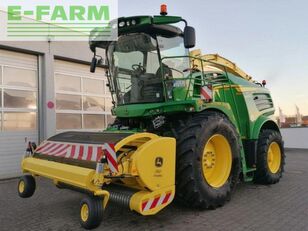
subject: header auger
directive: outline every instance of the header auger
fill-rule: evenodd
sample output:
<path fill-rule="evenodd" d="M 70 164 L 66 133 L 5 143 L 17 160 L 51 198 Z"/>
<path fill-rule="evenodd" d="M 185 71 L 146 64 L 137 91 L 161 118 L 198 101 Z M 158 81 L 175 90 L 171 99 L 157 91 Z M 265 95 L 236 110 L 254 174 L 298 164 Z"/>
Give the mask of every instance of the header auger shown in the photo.
<path fill-rule="evenodd" d="M 160 16 L 143 16 L 123 17 L 113 22 L 118 25 L 118 41 L 101 41 L 100 30 L 93 30 L 90 40 L 90 48 L 94 53 L 90 71 L 94 71 L 98 61 L 96 54 L 97 49 L 105 49 L 108 63 L 108 82 L 114 106 L 112 112 L 116 119 L 104 132 L 68 132 L 55 135 L 42 143 L 22 161 L 22 169 L 25 174 L 19 182 L 18 190 L 21 197 L 31 197 L 36 187 L 34 177 L 41 176 L 51 179 L 60 188 L 69 188 L 88 194 L 80 203 L 80 222 L 83 227 L 88 229 L 97 227 L 101 223 L 102 213 L 109 201 L 122 204 L 143 215 L 153 215 L 171 203 L 175 196 L 179 202 L 189 207 L 201 209 L 214 208 L 221 206 L 228 201 L 239 180 L 270 184 L 278 182 L 282 175 L 284 163 L 284 151 L 282 138 L 277 125 L 273 118 L 274 108 L 270 92 L 260 84 L 256 83 L 243 71 L 232 62 L 218 55 L 201 55 L 200 51 L 189 53 L 188 49 L 195 46 L 195 29 L 179 16 L 167 16 L 166 6 L 162 6 Z M 184 23 L 184 30 L 171 24 Z"/>

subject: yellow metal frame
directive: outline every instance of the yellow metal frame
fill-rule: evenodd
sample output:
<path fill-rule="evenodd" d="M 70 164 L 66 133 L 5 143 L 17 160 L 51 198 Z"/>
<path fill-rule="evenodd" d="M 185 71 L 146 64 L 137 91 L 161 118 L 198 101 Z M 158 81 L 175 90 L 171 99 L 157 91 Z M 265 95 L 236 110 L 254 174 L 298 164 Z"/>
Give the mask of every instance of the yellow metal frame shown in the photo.
<path fill-rule="evenodd" d="M 218 54 L 208 54 L 202 55 L 200 49 L 198 49 L 190 52 L 190 55 L 193 56 L 212 62 L 210 63 L 203 62 L 203 69 L 204 69 L 209 66 L 217 67 L 221 69 L 221 66 L 223 66 L 230 72 L 235 74 L 240 77 L 249 81 L 252 81 L 252 77 L 246 73 L 241 69 L 233 62 L 223 57 Z M 201 61 L 199 60 L 193 60 L 195 65 L 200 69 L 202 68 Z M 217 66 L 214 65 L 217 64 Z"/>
<path fill-rule="evenodd" d="M 109 199 L 109 192 L 105 190 L 100 189 L 97 185 L 95 185 L 93 180 L 95 175 L 95 170 L 66 164 L 45 160 L 35 158 L 31 157 L 28 157 L 22 160 L 22 166 L 23 172 L 28 172 L 35 176 L 42 176 L 51 179 L 55 182 L 62 182 L 66 184 L 86 190 L 92 192 L 96 196 L 104 196 L 103 203 L 104 208 L 105 208 Z"/>

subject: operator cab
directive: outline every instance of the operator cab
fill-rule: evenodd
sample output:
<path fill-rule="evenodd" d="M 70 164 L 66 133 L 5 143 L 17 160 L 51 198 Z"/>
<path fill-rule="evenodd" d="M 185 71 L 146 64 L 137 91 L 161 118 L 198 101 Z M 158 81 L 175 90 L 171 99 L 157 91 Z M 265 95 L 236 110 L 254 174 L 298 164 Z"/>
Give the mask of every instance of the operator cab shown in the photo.
<path fill-rule="evenodd" d="M 172 56 L 179 56 L 188 55 L 188 50 L 184 48 L 182 36 L 166 37 L 159 35 L 152 36 L 145 33 L 134 33 L 132 34 L 123 35 L 118 38 L 118 41 L 110 43 L 107 49 L 107 55 L 110 72 L 113 81 L 112 84 L 117 93 L 117 104 L 148 103 L 164 101 L 164 87 L 163 80 L 168 80 L 165 86 L 165 93 L 170 94 L 172 87 L 172 79 L 175 77 L 173 73 L 177 71 L 180 72 L 190 66 L 187 58 L 185 63 L 183 58 L 176 62 L 175 60 L 162 62 L 162 58 Z"/>
<path fill-rule="evenodd" d="M 106 49 L 106 57 L 108 62 L 109 72 L 109 83 L 111 92 L 115 94 L 113 98 L 117 105 L 122 105 L 142 103 L 152 103 L 173 100 L 174 97 L 173 92 L 174 88 L 185 87 L 186 81 L 174 81 L 177 79 L 185 79 L 185 74 L 184 70 L 190 69 L 189 53 L 188 48 L 193 47 L 195 42 L 195 38 L 194 29 L 185 25 L 184 32 L 179 28 L 164 22 L 155 24 L 155 20 L 161 20 L 169 16 L 141 16 L 130 18 L 120 18 L 117 20 L 118 26 L 118 41 L 112 41 L 90 42 L 90 46 L 94 54 L 96 47 Z M 169 17 L 173 19 L 176 18 L 178 22 L 183 20 L 178 17 Z M 147 19 L 150 19 L 148 23 L 141 24 Z M 98 61 L 94 60 L 95 64 Z"/>

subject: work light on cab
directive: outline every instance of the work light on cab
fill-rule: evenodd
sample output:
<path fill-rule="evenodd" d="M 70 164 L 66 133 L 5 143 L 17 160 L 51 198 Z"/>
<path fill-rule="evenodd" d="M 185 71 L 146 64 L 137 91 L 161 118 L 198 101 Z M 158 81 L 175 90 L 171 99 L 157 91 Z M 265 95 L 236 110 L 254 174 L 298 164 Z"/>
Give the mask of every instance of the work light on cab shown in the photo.
<path fill-rule="evenodd" d="M 164 16 L 168 14 L 167 11 L 167 5 L 166 4 L 162 4 L 160 8 L 160 15 Z"/>

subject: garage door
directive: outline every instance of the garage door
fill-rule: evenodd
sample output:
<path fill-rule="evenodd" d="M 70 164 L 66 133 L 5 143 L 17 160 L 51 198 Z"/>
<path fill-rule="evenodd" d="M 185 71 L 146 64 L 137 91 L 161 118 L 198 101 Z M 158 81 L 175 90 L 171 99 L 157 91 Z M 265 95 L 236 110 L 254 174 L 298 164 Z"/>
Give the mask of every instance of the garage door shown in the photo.
<path fill-rule="evenodd" d="M 102 68 L 97 68 L 96 73 L 90 73 L 88 64 L 87 65 L 59 60 L 55 60 L 55 66 L 54 64 L 55 71 L 54 75 L 55 81 L 56 109 L 56 126 L 57 132 L 68 130 L 85 130 L 96 131 L 103 130 L 113 119 L 111 115 L 111 108 L 112 106 L 110 92 L 106 86 L 107 80 L 105 76 L 105 70 Z"/>
<path fill-rule="evenodd" d="M 26 147 L 29 140 L 37 142 L 38 138 L 38 120 L 37 116 L 38 86 L 38 73 L 37 56 L 4 50 L 0 49 L 0 179 L 14 177 L 20 175 L 20 163 Z"/>

